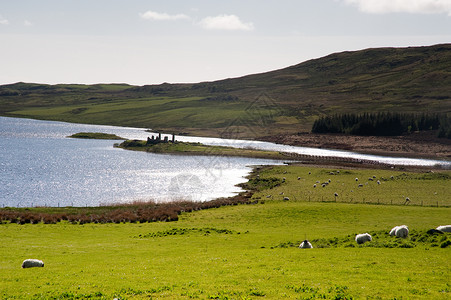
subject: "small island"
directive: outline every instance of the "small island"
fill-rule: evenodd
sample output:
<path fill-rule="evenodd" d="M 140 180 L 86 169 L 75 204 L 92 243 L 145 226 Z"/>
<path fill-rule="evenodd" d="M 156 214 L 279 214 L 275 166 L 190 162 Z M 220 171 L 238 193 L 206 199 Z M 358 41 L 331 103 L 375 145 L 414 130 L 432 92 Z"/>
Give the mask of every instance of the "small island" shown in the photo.
<path fill-rule="evenodd" d="M 93 132 L 80 132 L 67 137 L 71 138 L 88 139 L 95 139 L 114 140 L 126 140 L 126 139 L 121 137 L 114 134 L 101 133 Z"/>
<path fill-rule="evenodd" d="M 293 158 L 281 152 L 261 150 L 249 148 L 238 148 L 222 146 L 214 146 L 197 143 L 183 142 L 175 140 L 175 136 L 174 134 L 170 140 L 166 135 L 163 139 L 159 133 L 157 137 L 154 136 L 150 137 L 146 140 L 127 140 L 115 146 L 121 148 L 129 150 L 150 152 L 151 153 L 167 154 L 190 155 L 226 156 L 245 157 L 280 160 L 292 160 Z"/>

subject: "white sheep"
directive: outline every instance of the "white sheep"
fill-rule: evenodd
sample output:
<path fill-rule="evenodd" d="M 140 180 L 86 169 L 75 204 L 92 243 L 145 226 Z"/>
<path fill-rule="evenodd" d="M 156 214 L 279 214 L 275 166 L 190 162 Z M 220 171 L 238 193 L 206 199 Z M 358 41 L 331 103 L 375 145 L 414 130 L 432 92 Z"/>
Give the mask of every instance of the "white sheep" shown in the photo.
<path fill-rule="evenodd" d="M 408 236 L 409 232 L 409 230 L 407 226 L 405 225 L 399 225 L 401 226 L 396 226 L 393 228 L 391 230 L 389 234 L 392 236 L 400 237 L 401 238 L 405 238 Z"/>
<path fill-rule="evenodd" d="M 36 259 L 25 259 L 22 264 L 22 268 L 40 267 L 44 267 L 44 265 L 43 261 Z"/>
<path fill-rule="evenodd" d="M 355 240 L 357 243 L 358 244 L 362 244 L 366 242 L 372 241 L 372 238 L 370 234 L 366 233 L 362 234 L 357 234 L 355 238 Z"/>
<path fill-rule="evenodd" d="M 305 249 L 309 249 L 313 248 L 312 244 L 307 240 L 304 240 L 299 246 L 299 248 Z"/>
<path fill-rule="evenodd" d="M 289 201 L 291 199 L 288 197 L 284 197 L 283 200 L 285 201 Z"/>
<path fill-rule="evenodd" d="M 438 230 L 439 230 L 443 232 L 451 232 L 451 225 L 443 225 L 439 226 L 435 229 Z"/>

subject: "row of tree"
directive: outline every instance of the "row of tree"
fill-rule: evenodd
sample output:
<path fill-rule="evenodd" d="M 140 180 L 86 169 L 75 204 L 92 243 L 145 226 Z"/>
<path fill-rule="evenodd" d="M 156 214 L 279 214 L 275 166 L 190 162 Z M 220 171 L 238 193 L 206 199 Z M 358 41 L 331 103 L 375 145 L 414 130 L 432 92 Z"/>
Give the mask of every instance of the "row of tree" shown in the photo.
<path fill-rule="evenodd" d="M 342 133 L 354 135 L 375 136 L 395 136 L 419 131 L 432 130 L 438 130 L 438 136 L 441 137 L 451 138 L 451 119 L 445 115 L 431 114 L 414 114 L 392 113 L 386 112 L 384 113 L 344 114 L 337 114 L 330 116 L 324 116 L 315 121 L 312 128 L 312 133 Z"/>

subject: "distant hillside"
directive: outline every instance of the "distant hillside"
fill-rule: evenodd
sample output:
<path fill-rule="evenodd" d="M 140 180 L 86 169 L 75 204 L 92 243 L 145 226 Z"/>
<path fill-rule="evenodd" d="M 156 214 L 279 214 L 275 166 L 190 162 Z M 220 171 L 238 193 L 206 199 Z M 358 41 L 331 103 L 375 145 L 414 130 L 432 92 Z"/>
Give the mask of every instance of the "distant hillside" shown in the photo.
<path fill-rule="evenodd" d="M 451 43 L 426 47 L 394 48 L 383 48 L 337 53 L 276 71 L 217 81 L 192 84 L 169 84 L 138 86 L 121 84 L 83 85 L 49 85 L 20 83 L 0 86 L 0 115 L 97 124 L 105 124 L 151 128 L 174 132 L 180 132 L 203 135 L 253 138 L 284 132 L 292 133 L 310 130 L 314 120 L 322 116 L 337 113 L 392 112 L 414 113 L 419 112 L 438 113 L 451 115 Z"/>

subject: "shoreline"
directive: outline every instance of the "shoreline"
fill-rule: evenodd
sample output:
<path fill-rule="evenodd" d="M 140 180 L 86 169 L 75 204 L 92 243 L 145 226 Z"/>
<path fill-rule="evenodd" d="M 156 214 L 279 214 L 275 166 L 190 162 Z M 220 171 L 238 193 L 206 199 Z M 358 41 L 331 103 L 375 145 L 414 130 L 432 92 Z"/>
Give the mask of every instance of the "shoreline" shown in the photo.
<path fill-rule="evenodd" d="M 364 154 L 382 156 L 403 157 L 407 158 L 451 161 L 451 139 L 439 138 L 435 137 L 435 132 L 422 132 L 403 136 L 386 137 L 370 136 L 356 136 L 340 134 L 324 134 L 302 133 L 295 135 L 286 134 L 288 135 L 267 136 L 262 138 L 263 141 L 286 145 L 308 147 L 320 149 L 339 150 L 349 151 Z"/>
<path fill-rule="evenodd" d="M 301 132 L 297 134 L 283 134 L 267 136 L 263 136 L 256 138 L 244 138 L 241 140 L 246 140 L 266 142 L 289 146 L 296 146 L 320 149 L 349 151 L 364 154 L 380 156 L 384 156 L 401 157 L 417 159 L 427 159 L 447 161 L 451 161 L 451 139 L 441 138 L 437 138 L 434 132 L 420 132 L 404 136 L 390 137 L 364 136 L 355 136 L 340 134 L 316 134 L 305 132 Z M 7 118 L 26 119 L 77 124 L 83 124 L 96 126 L 101 124 L 80 123 L 76 123 L 64 121 L 55 121 L 44 119 L 16 116 L 1 116 Z M 184 136 L 190 137 L 221 138 L 220 136 L 210 135 L 193 135 L 185 131 Z M 102 124 L 108 126 L 132 128 L 145 130 L 149 129 L 132 127 Z"/>
<path fill-rule="evenodd" d="M 277 151 L 271 151 L 255 149 L 238 148 L 222 146 L 214 146 L 197 143 L 182 142 L 178 141 L 172 142 L 163 142 L 155 144 L 147 144 L 146 141 L 140 140 L 127 140 L 119 144 L 115 144 L 114 147 L 132 151 L 139 151 L 157 154 L 184 155 L 201 156 L 212 156 L 235 157 L 242 157 L 286 161 L 295 161 L 296 158 L 291 157 L 285 153 Z"/>

